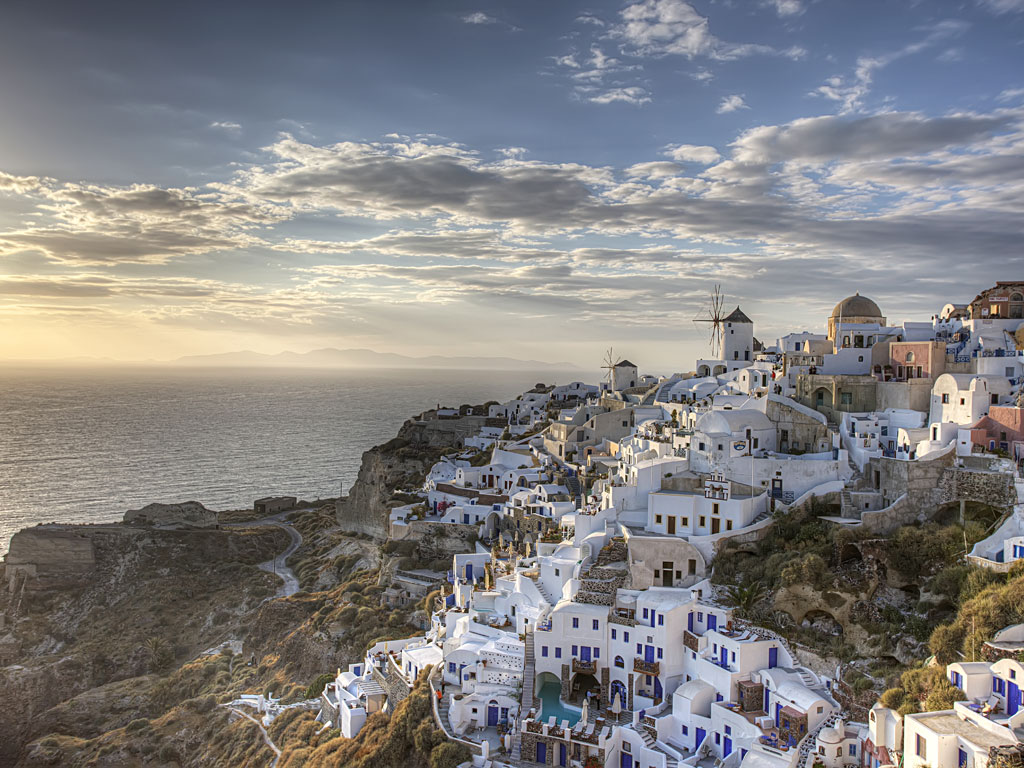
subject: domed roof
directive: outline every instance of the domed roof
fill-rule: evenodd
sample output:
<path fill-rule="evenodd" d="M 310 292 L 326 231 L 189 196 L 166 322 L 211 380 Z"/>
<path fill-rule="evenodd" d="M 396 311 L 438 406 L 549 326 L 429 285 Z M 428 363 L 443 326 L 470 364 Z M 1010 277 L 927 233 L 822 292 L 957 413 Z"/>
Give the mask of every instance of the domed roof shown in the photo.
<path fill-rule="evenodd" d="M 841 740 L 839 732 L 835 728 L 827 727 L 820 731 L 817 737 L 817 741 L 827 744 L 838 744 Z"/>
<path fill-rule="evenodd" d="M 872 300 L 866 297 L 861 296 L 858 291 L 854 296 L 847 297 L 836 305 L 832 313 L 832 318 L 845 317 L 882 317 L 881 311 L 877 304 Z"/>

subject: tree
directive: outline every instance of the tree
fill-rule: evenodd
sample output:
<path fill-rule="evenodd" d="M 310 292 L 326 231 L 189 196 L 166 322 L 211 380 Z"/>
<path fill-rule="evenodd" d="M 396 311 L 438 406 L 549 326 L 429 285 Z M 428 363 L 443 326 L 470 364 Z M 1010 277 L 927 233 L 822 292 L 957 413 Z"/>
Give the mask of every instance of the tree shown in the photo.
<path fill-rule="evenodd" d="M 146 640 L 143 647 L 149 657 L 150 663 L 150 668 L 154 671 L 161 672 L 165 671 L 173 661 L 173 652 L 166 642 L 161 637 L 153 636 Z"/>
<path fill-rule="evenodd" d="M 733 606 L 741 616 L 748 617 L 759 603 L 767 597 L 768 591 L 760 581 L 754 581 L 728 587 L 725 595 L 731 606 Z"/>

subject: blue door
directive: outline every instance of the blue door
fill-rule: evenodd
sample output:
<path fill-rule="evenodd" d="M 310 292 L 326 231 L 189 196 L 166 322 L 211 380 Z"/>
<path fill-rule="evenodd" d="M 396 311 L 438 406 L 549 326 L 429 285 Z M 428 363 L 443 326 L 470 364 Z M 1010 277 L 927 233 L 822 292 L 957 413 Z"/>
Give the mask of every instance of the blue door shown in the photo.
<path fill-rule="evenodd" d="M 630 754 L 623 752 L 621 756 L 621 762 L 620 764 L 621 768 L 633 768 L 633 762 L 632 757 Z"/>
<path fill-rule="evenodd" d="M 967 756 L 966 752 L 962 749 L 958 749 L 958 768 L 967 768 L 968 763 L 967 760 Z"/>
<path fill-rule="evenodd" d="M 473 577 L 473 565 L 470 561 L 465 567 L 466 581 L 472 581 Z"/>
<path fill-rule="evenodd" d="M 654 655 L 655 651 L 653 646 L 647 645 L 649 646 L 645 646 L 644 657 L 645 662 L 654 663 Z"/>
<path fill-rule="evenodd" d="M 488 706 L 487 715 L 487 726 L 497 726 L 498 722 L 499 714 L 499 709 L 496 705 L 494 706 Z"/>
<path fill-rule="evenodd" d="M 1013 682 L 1009 682 L 1006 697 L 1007 714 L 1010 716 L 1014 715 L 1019 709 L 1020 701 L 1020 692 L 1017 684 Z"/>
<path fill-rule="evenodd" d="M 580 647 L 580 653 L 581 661 L 588 662 L 591 660 L 591 647 L 585 646 Z"/>
<path fill-rule="evenodd" d="M 768 667 L 773 668 L 778 666 L 778 647 L 773 647 L 769 649 L 768 660 Z"/>
<path fill-rule="evenodd" d="M 723 757 L 727 757 L 732 751 L 732 741 L 730 737 L 726 736 L 723 743 Z"/>
<path fill-rule="evenodd" d="M 546 744 L 542 742 L 538 742 L 536 746 L 536 762 L 543 764 L 546 764 Z"/>
<path fill-rule="evenodd" d="M 720 666 L 723 668 L 728 668 L 728 653 L 727 649 L 724 645 L 720 647 Z"/>
<path fill-rule="evenodd" d="M 663 688 L 659 677 L 655 676 L 654 681 L 654 688 L 655 698 L 662 699 L 663 692 Z"/>
<path fill-rule="evenodd" d="M 705 729 L 697 728 L 695 737 L 694 750 L 696 751 L 701 744 L 705 740 L 706 734 Z"/>
<path fill-rule="evenodd" d="M 694 615 L 691 611 L 688 615 L 688 629 L 692 634 L 694 626 Z"/>
<path fill-rule="evenodd" d="M 567 764 L 567 752 L 565 744 L 559 744 L 559 766 L 565 767 Z"/>
<path fill-rule="evenodd" d="M 717 615 L 709 613 L 708 616 L 708 623 L 707 621 L 708 630 L 717 630 Z"/>
<path fill-rule="evenodd" d="M 468 525 L 469 521 L 469 514 L 464 512 L 463 517 L 463 523 Z"/>
<path fill-rule="evenodd" d="M 780 714 L 782 705 L 776 702 L 774 721 L 776 727 L 779 727 L 780 721 Z"/>
<path fill-rule="evenodd" d="M 764 704 L 763 709 L 765 713 L 769 713 L 769 700 L 770 692 L 766 687 L 764 690 Z"/>

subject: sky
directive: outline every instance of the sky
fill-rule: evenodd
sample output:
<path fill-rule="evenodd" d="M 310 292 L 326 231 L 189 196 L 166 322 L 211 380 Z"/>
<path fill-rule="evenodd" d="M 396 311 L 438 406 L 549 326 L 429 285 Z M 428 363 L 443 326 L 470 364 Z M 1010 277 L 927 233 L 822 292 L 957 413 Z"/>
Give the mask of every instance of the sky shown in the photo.
<path fill-rule="evenodd" d="M 928 319 L 948 301 L 966 302 L 997 280 L 1024 279 L 1024 0 L 704 0 L 440 2 L 28 2 L 9 0 L 0 7 L 0 358 L 156 359 L 248 349 L 265 352 L 362 347 L 405 354 L 497 355 L 598 366 L 608 346 L 651 373 L 691 369 L 695 358 L 708 355 L 707 333 L 694 323 L 715 284 L 755 322 L 755 336 L 769 343 L 789 330 L 823 331 L 833 304 L 856 291 L 875 299 L 891 322 Z"/>

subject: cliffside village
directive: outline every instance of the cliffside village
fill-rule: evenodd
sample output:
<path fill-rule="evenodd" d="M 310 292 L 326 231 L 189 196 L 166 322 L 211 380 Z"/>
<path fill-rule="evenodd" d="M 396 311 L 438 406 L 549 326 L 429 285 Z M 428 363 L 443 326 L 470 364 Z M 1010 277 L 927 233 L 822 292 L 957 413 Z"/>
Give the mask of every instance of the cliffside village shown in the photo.
<path fill-rule="evenodd" d="M 757 541 L 777 515 L 819 498 L 835 511 L 826 522 L 884 533 L 927 517 L 940 507 L 978 501 L 1006 509 L 1006 521 L 968 554 L 974 564 L 1003 571 L 1024 556 L 1024 509 L 1019 465 L 1024 453 L 1024 282 L 999 282 L 966 304 L 947 303 L 930 320 L 892 325 L 876 302 L 858 294 L 844 298 L 822 322 L 824 333 L 790 333 L 769 346 L 755 338 L 755 322 L 738 307 L 716 318 L 722 340 L 712 359 L 698 360 L 692 373 L 661 378 L 645 375 L 630 360 L 609 360 L 605 381 L 539 387 L 472 419 L 454 409 L 428 412 L 439 428 L 465 431 L 465 450 L 445 457 L 431 469 L 417 501 L 391 511 L 391 539 L 415 538 L 425 526 L 451 525 L 471 533 L 476 551 L 455 555 L 423 636 L 377 644 L 324 689 L 321 719 L 353 737 L 370 713 L 395 706 L 428 667 L 437 723 L 449 737 L 472 748 L 475 763 L 654 768 L 713 765 L 728 768 L 988 766 L 995 756 L 1024 742 L 1024 667 L 1015 657 L 1024 646 L 1024 627 L 1009 627 L 991 643 L 988 660 L 951 664 L 947 678 L 966 695 L 952 710 L 904 715 L 876 703 L 863 723 L 849 721 L 840 703 L 834 671 L 808 668 L 782 636 L 738 618 L 709 580 L 716 555 L 727 541 Z M 439 586 L 430 573 L 400 572 L 389 593 L 392 601 L 420 599 Z"/>

